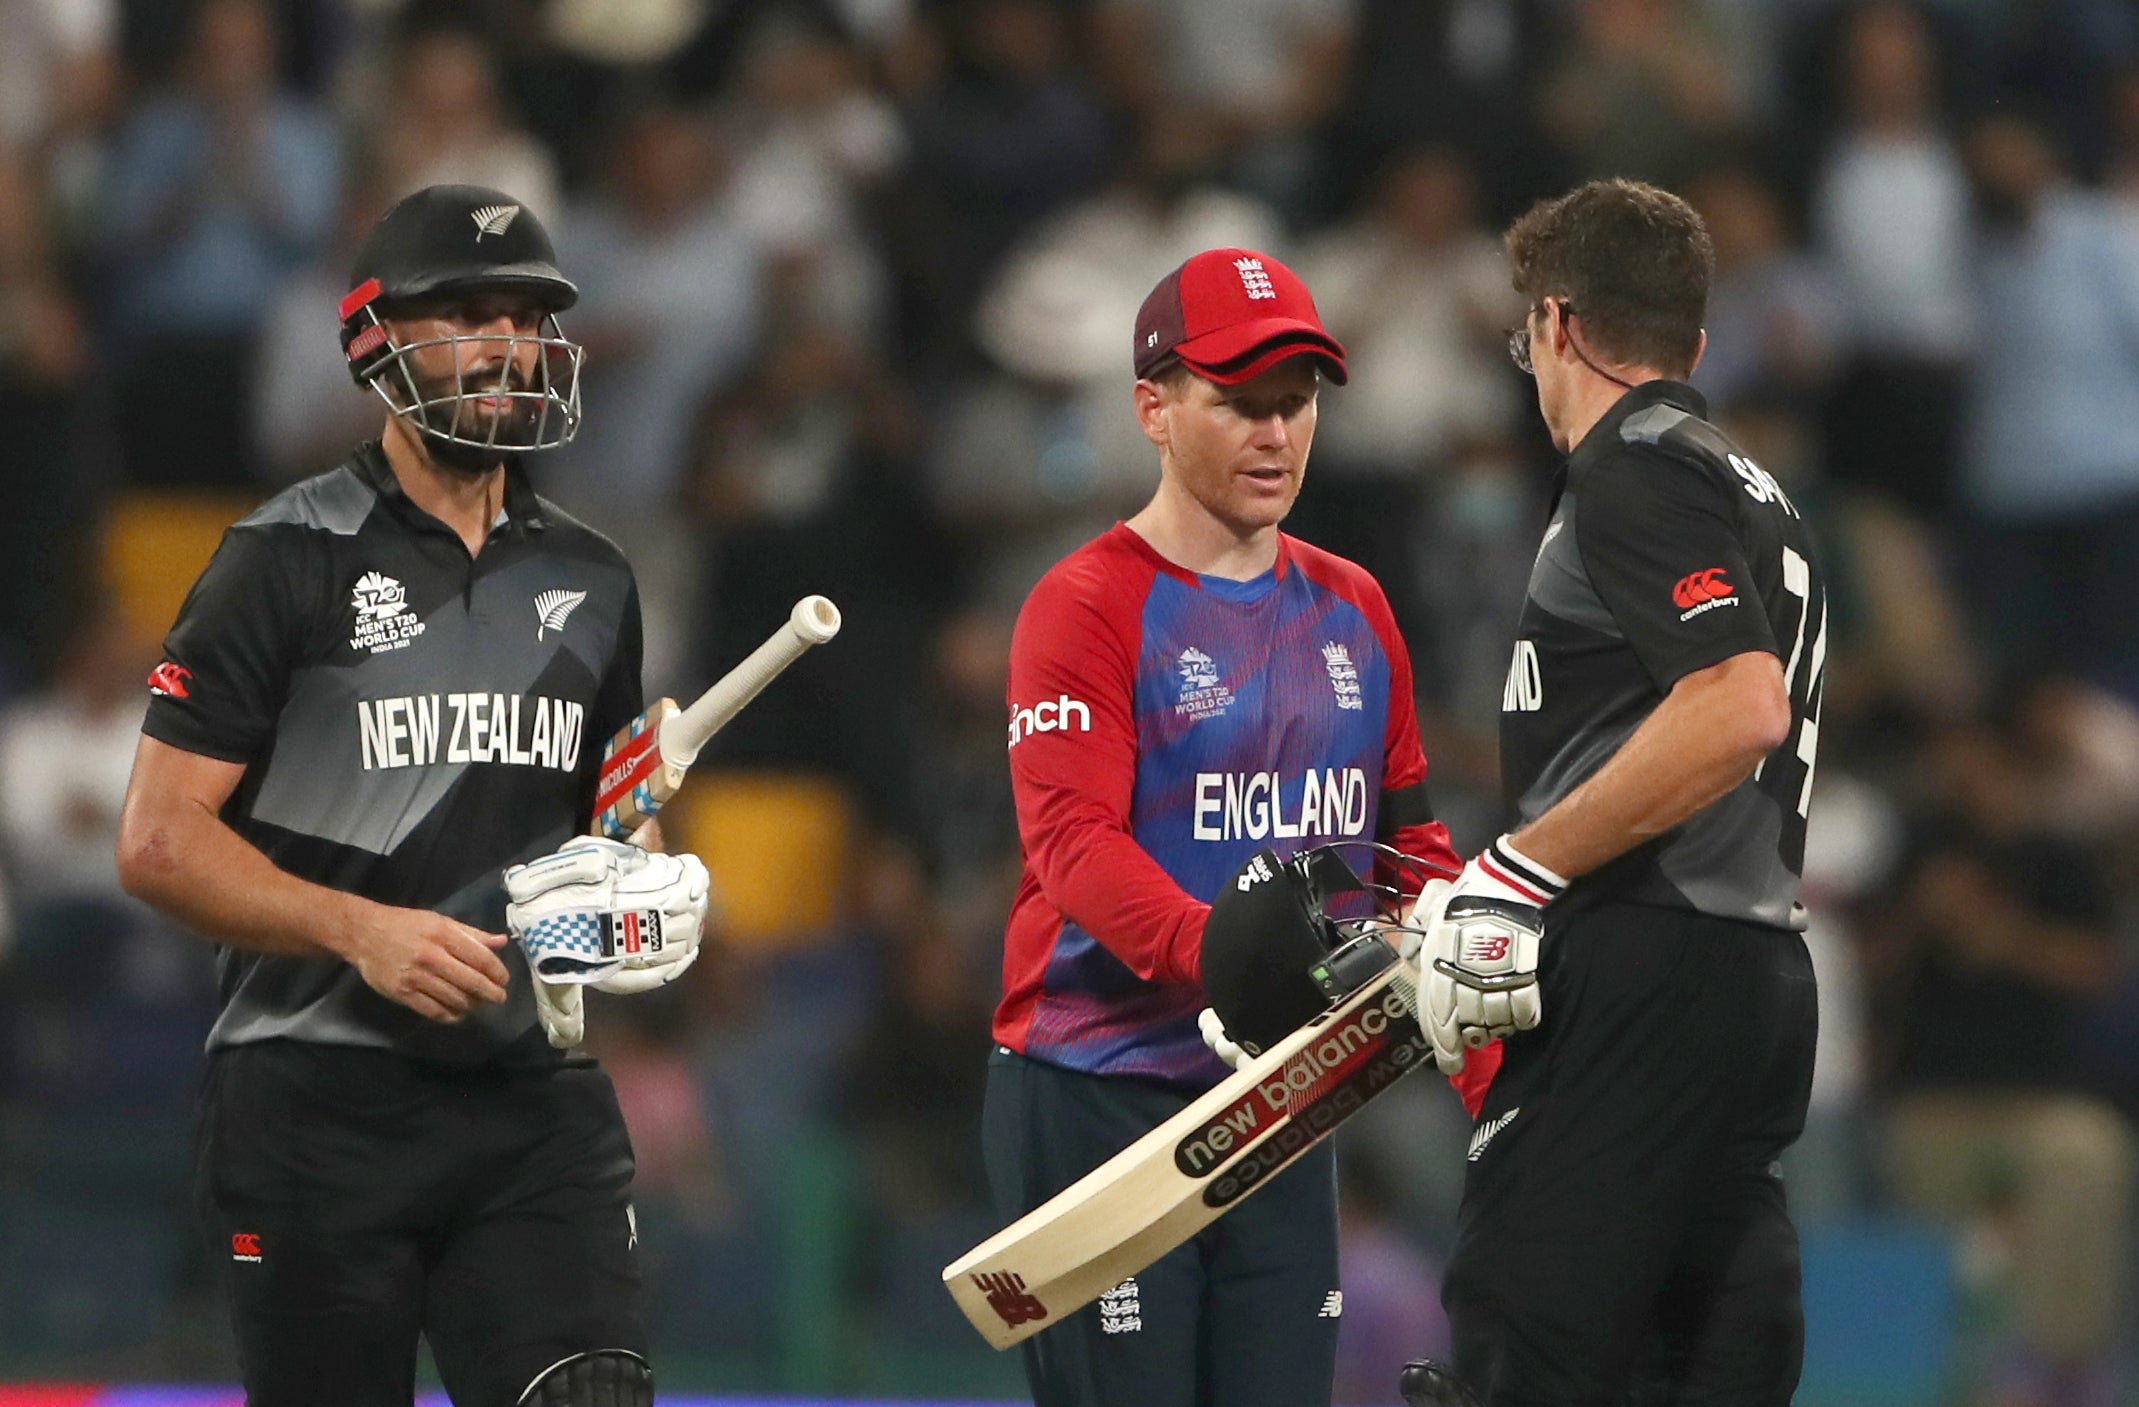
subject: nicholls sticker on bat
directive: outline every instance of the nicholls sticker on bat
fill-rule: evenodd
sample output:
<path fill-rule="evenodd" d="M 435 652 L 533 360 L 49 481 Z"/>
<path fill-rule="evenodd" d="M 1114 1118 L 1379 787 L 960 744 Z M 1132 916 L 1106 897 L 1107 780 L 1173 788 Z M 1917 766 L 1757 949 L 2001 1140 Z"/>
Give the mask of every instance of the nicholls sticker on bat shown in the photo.
<path fill-rule="evenodd" d="M 1202 1178 L 1217 1170 L 1236 1152 L 1303 1110 L 1313 1109 L 1330 1087 L 1390 1045 L 1392 1027 L 1424 1040 L 1394 983 L 1385 988 L 1380 998 L 1332 1024 L 1321 1037 L 1288 1060 L 1275 1075 L 1263 1081 L 1175 1147 L 1176 1168 L 1190 1178 Z"/>

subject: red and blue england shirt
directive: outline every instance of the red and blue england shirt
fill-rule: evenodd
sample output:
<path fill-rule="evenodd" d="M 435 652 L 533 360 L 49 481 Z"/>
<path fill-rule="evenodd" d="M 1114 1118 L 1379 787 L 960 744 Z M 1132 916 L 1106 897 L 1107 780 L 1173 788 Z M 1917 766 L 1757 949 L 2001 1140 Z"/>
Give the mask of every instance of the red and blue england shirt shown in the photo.
<path fill-rule="evenodd" d="M 1328 841 L 1381 839 L 1404 851 L 1457 868 L 1444 826 L 1428 818 L 1410 662 L 1379 585 L 1359 566 L 1282 534 L 1274 570 L 1246 583 L 1196 574 L 1166 561 L 1128 526 L 1120 524 L 1053 567 L 1027 598 L 1013 637 L 1009 687 L 1009 757 L 1024 859 L 1024 876 L 1007 925 L 1003 995 L 993 1026 L 998 1044 L 1069 1069 L 1209 1086 L 1228 1073 L 1199 1039 L 1200 943 L 1210 897 L 1265 843 L 1283 857 Z"/>

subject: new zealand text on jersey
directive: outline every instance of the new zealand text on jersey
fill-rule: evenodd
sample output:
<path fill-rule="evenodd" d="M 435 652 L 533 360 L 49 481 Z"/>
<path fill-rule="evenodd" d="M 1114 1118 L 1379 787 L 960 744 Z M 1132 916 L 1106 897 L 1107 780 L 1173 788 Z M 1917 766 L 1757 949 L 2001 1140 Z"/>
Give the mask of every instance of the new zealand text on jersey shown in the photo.
<path fill-rule="evenodd" d="M 477 693 L 430 694 L 358 701 L 357 707 L 364 770 L 478 762 L 542 767 L 571 772 L 578 767 L 585 710 L 579 702 L 548 697 Z"/>

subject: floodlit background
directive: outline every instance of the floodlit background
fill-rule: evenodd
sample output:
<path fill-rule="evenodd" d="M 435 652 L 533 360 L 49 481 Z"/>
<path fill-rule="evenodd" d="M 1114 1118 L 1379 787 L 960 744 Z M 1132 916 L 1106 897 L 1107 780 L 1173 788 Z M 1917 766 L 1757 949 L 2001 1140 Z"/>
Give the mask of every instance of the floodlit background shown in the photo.
<path fill-rule="evenodd" d="M 988 1230 L 975 1121 L 1016 842 L 1003 753 L 1006 637 L 1024 589 L 1057 556 L 1142 502 L 1156 468 L 1129 415 L 1129 328 L 1149 285 L 1195 249 L 1239 242 L 1292 261 L 1353 356 L 1354 384 L 1330 393 L 1296 531 L 1377 571 L 1413 647 L 1438 808 L 1467 850 L 1496 832 L 1494 715 L 1552 458 L 1500 331 L 1518 320 L 1496 233 L 1534 198 L 1605 173 L 1666 182 L 1707 214 L 1720 263 L 1699 384 L 1723 422 L 1819 524 L 1836 608 L 1807 878 L 1825 1024 L 1812 1127 L 1788 1166 L 1807 1251 L 1808 1407 L 2130 1405 L 2133 1125 L 2139 1094 L 2139 711 L 2139 6 L 2114 0 L 599 0 L 0 0 L 0 1020 L 0 1376 L 227 1384 L 234 1372 L 210 1257 L 187 1211 L 189 1127 L 212 1000 L 208 950 L 125 900 L 113 882 L 113 825 L 161 632 L 223 526 L 280 486 L 328 467 L 382 418 L 340 369 L 334 310 L 354 240 L 391 198 L 442 179 L 500 185 L 542 215 L 585 299 L 564 324 L 589 349 L 586 432 L 535 467 L 539 486 L 628 546 L 646 587 L 652 691 L 692 694 L 815 590 L 838 601 L 848 625 L 742 717 L 694 777 L 670 834 L 706 855 L 723 887 L 725 942 L 675 991 L 600 1006 L 589 1024 L 633 1124 L 653 1328 L 667 1390 L 1013 1397 L 1017 1365 L 984 1349 L 937 1286 L 938 1267 Z M 1420 1076 L 1346 1130 L 1344 1396 L 1386 1404 L 1400 1359 L 1445 1345 L 1437 1297 L 1467 1133 L 1454 1097 Z"/>

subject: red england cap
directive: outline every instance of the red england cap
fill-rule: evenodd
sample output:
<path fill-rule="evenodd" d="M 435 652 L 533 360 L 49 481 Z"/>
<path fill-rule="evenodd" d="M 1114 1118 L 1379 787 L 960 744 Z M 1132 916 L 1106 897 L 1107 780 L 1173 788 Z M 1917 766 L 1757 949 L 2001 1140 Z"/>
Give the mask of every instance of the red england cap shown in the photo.
<path fill-rule="evenodd" d="M 1348 378 L 1342 346 L 1325 331 L 1305 283 L 1278 259 L 1250 250 L 1224 247 L 1198 253 L 1160 281 L 1144 301 L 1135 324 L 1134 369 L 1139 380 L 1162 373 L 1176 359 L 1207 380 L 1230 385 L 1250 380 L 1285 358 L 1304 354 L 1319 357 L 1326 375 L 1338 385 Z"/>

